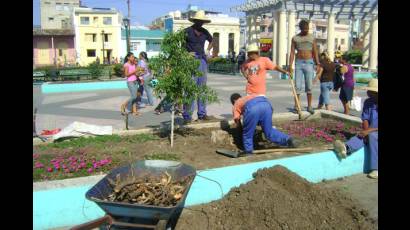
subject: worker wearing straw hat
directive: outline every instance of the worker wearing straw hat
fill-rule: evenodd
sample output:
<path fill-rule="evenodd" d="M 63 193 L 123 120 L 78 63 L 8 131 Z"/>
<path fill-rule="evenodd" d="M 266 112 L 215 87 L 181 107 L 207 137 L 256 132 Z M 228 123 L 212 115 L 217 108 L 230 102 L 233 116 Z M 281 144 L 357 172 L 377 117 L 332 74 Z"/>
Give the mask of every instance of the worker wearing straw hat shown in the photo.
<path fill-rule="evenodd" d="M 370 172 L 367 176 L 371 178 L 376 179 L 378 178 L 378 79 L 372 79 L 369 83 L 367 87 L 361 88 L 367 90 L 367 94 L 369 98 L 365 100 L 363 107 L 362 117 L 362 126 L 363 130 L 356 136 L 344 143 L 339 140 L 335 140 L 334 147 L 335 151 L 341 159 L 345 158 L 352 153 L 358 150 L 364 146 L 368 150 L 370 157 Z"/>
<path fill-rule="evenodd" d="M 210 33 L 206 29 L 202 27 L 204 23 L 210 23 L 211 21 L 205 16 L 205 12 L 202 10 L 198 10 L 193 17 L 189 18 L 189 21 L 193 22 L 193 25 L 185 29 L 187 35 L 186 38 L 186 47 L 188 52 L 201 62 L 198 70 L 202 72 L 202 76 L 198 77 L 193 77 L 197 85 L 206 85 L 207 79 L 207 56 L 209 56 L 210 51 L 212 48 L 212 41 L 213 39 Z M 193 101 L 188 105 L 184 105 L 184 109 L 183 116 L 185 123 L 190 123 L 192 119 L 192 115 L 195 108 L 195 104 Z M 197 114 L 199 120 L 208 120 L 205 102 L 198 99 L 197 102 L 198 109 Z M 205 41 L 209 42 L 207 49 L 204 52 Z"/>

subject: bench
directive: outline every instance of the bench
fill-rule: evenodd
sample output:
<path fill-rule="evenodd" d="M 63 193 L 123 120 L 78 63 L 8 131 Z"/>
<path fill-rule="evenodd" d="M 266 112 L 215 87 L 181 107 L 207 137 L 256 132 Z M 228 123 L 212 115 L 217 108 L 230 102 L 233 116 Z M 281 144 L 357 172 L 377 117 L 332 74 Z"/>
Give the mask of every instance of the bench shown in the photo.
<path fill-rule="evenodd" d="M 87 80 L 91 77 L 91 75 L 88 69 L 74 69 L 64 70 L 64 69 L 59 71 L 59 75 L 61 78 L 61 80 L 81 80 L 79 79 L 83 76 L 85 76 Z"/>
<path fill-rule="evenodd" d="M 33 80 L 41 80 L 45 81 L 46 77 L 46 72 L 44 71 L 33 71 Z"/>
<path fill-rule="evenodd" d="M 215 73 L 228 74 L 235 75 L 237 71 L 236 64 L 234 63 L 210 63 L 208 67 L 208 71 L 211 73 Z"/>

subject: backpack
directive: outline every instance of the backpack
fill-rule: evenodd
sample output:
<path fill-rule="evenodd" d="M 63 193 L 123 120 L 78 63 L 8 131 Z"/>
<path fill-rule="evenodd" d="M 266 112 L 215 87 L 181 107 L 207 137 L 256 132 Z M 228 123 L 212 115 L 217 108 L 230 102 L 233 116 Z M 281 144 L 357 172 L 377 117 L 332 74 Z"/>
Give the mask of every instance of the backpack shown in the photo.
<path fill-rule="evenodd" d="M 341 65 L 338 63 L 337 62 L 335 72 L 333 77 L 334 89 L 336 92 L 342 87 L 344 82 L 343 75 L 341 72 Z"/>

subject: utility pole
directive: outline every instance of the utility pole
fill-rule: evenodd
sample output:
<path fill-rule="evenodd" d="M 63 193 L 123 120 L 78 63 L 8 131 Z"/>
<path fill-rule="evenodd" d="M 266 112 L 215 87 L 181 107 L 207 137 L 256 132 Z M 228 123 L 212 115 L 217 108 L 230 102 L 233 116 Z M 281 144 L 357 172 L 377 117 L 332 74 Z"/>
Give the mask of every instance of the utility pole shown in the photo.
<path fill-rule="evenodd" d="M 130 0 L 127 0 L 128 12 L 128 26 L 126 27 L 127 41 L 126 40 L 127 44 L 127 52 L 131 51 L 130 50 L 130 28 L 131 24 L 130 5 Z"/>

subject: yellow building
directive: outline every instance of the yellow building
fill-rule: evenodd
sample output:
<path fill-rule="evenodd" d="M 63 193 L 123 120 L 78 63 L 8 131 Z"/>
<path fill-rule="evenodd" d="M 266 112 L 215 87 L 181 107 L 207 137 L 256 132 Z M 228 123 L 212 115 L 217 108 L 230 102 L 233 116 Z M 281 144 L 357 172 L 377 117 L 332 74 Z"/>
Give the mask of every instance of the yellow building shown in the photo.
<path fill-rule="evenodd" d="M 121 39 L 121 29 L 122 15 L 117 10 L 108 8 L 75 8 L 73 11 L 73 21 L 75 33 L 75 47 L 77 55 L 76 59 L 81 66 L 85 66 L 97 60 L 98 59 L 102 64 L 104 61 L 111 61 L 112 59 L 119 58 Z"/>

